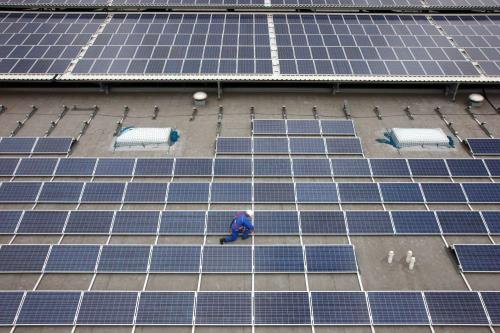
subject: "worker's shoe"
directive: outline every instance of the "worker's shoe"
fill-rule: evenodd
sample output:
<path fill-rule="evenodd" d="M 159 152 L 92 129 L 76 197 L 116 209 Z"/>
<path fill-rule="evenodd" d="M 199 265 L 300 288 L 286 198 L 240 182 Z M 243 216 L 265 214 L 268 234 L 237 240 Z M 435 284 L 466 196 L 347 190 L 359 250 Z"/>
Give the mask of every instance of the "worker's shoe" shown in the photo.
<path fill-rule="evenodd" d="M 225 238 L 220 238 L 220 245 L 223 245 L 225 240 Z"/>

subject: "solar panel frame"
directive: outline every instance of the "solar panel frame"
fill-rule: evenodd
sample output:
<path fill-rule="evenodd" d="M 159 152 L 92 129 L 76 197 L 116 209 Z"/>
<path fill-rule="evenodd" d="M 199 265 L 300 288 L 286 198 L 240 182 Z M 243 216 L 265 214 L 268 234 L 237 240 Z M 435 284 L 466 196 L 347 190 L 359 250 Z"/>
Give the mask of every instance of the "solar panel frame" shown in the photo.
<path fill-rule="evenodd" d="M 130 177 L 134 174 L 134 170 L 136 159 L 132 158 L 100 158 L 97 160 L 97 164 L 94 171 L 94 176 L 117 177 Z"/>
<path fill-rule="evenodd" d="M 126 183 L 95 182 L 89 182 L 85 184 L 81 198 L 81 203 L 122 203 L 125 191 Z"/>
<path fill-rule="evenodd" d="M 252 307 L 251 292 L 198 292 L 197 296 L 195 324 L 199 326 L 206 326 L 210 325 L 223 326 L 238 326 L 251 325 L 252 321 L 251 315 L 252 311 Z M 233 314 L 238 312 L 238 317 Z"/>
<path fill-rule="evenodd" d="M 39 192 L 41 188 L 42 184 L 41 182 L 4 182 L 0 184 L 0 202 L 7 203 L 31 203 L 36 202 Z"/>
<path fill-rule="evenodd" d="M 143 273 L 147 272 L 149 259 L 151 250 L 151 246 L 127 245 L 107 245 L 102 247 L 97 268 L 97 272 L 102 273 Z"/>
<path fill-rule="evenodd" d="M 0 154 L 30 154 L 33 150 L 34 145 L 38 139 L 37 137 L 2 137 L 0 141 Z"/>
<path fill-rule="evenodd" d="M 24 292 L 14 291 L 7 292 L 0 292 L 0 326 L 7 325 L 13 325 L 14 321 L 20 307 L 24 294 Z"/>
<path fill-rule="evenodd" d="M 436 218 L 434 212 L 428 211 L 390 211 L 391 217 L 396 233 L 396 234 L 423 235 L 436 234 L 440 234 L 441 231 Z"/>
<path fill-rule="evenodd" d="M 129 182 L 126 187 L 125 194 L 123 198 L 123 202 L 128 203 L 166 203 L 166 196 L 168 187 L 168 183 L 158 182 L 153 183 L 139 182 Z"/>
<path fill-rule="evenodd" d="M 344 214 L 342 211 L 300 211 L 300 217 L 301 231 L 303 235 L 347 235 L 347 229 Z"/>
<path fill-rule="evenodd" d="M 493 156 L 500 155 L 500 139 L 484 138 L 466 138 L 466 142 L 469 148 L 473 155 L 489 156 Z"/>
<path fill-rule="evenodd" d="M 295 187 L 297 202 L 302 203 L 335 203 L 339 202 L 337 191 L 337 187 L 336 183 L 295 183 Z"/>
<path fill-rule="evenodd" d="M 188 235 L 199 235 L 204 234 L 205 226 L 205 221 L 206 215 L 205 211 L 163 211 L 161 214 L 161 219 L 159 231 L 159 234 L 163 235 L 165 234 Z"/>
<path fill-rule="evenodd" d="M 310 273 L 356 273 L 358 269 L 354 248 L 352 245 L 305 245 L 306 264 L 307 272 Z"/>
<path fill-rule="evenodd" d="M 140 234 L 145 234 L 152 235 L 157 233 L 160 216 L 160 212 L 156 211 L 149 211 L 133 210 L 125 211 L 121 210 L 116 212 L 113 220 L 111 233 L 115 235 L 124 234 L 131 234 L 135 235 Z"/>
<path fill-rule="evenodd" d="M 5 273 L 28 272 L 33 272 L 37 273 L 41 272 L 44 266 L 50 247 L 49 245 L 2 245 L 0 249 L 0 272 Z"/>
<path fill-rule="evenodd" d="M 19 158 L 0 158 L 0 176 L 13 176 L 16 170 L 21 159 Z"/>
<path fill-rule="evenodd" d="M 283 154 L 289 155 L 289 151 L 288 138 L 284 137 L 253 137 L 253 154 L 257 155 L 260 154 L 270 154 L 274 155 Z"/>
<path fill-rule="evenodd" d="M 374 325 L 429 325 L 429 321 L 423 297 L 421 292 L 405 291 L 399 291 L 395 292 L 387 291 L 380 292 L 374 291 L 368 291 L 368 297 L 370 305 L 370 311 Z"/>
<path fill-rule="evenodd" d="M 209 198 L 209 183 L 189 183 L 173 182 L 169 184 L 167 203 L 207 203 Z"/>
<path fill-rule="evenodd" d="M 212 176 L 213 168 L 213 158 L 176 158 L 174 172 L 174 176 L 179 177 L 208 177 Z"/>
<path fill-rule="evenodd" d="M 394 231 L 391 218 L 388 211 L 346 211 L 345 213 L 346 221 L 350 235 L 358 234 L 361 235 L 376 234 L 374 235 L 394 234 Z"/>
<path fill-rule="evenodd" d="M 358 137 L 348 138 L 341 137 L 339 138 L 325 138 L 325 142 L 327 154 L 332 155 L 362 155 L 363 153 L 362 145 L 360 140 Z"/>
<path fill-rule="evenodd" d="M 97 158 L 88 158 L 72 157 L 70 158 L 60 158 L 56 169 L 54 175 L 60 177 L 66 176 L 69 177 L 80 177 L 85 176 L 90 177 L 94 174 L 94 170 L 97 162 Z"/>
<path fill-rule="evenodd" d="M 304 325 L 311 325 L 311 318 L 308 295 L 307 292 L 255 292 L 254 301 L 255 321 L 255 325 L 271 326 L 276 325 L 284 326 L 291 325 L 295 326 Z"/>
<path fill-rule="evenodd" d="M 137 300 L 138 293 L 133 291 L 116 292 L 104 291 L 106 292 L 86 291 L 83 296 L 76 321 L 77 325 L 131 325 L 133 322 Z"/>
<path fill-rule="evenodd" d="M 253 150 L 253 139 L 250 137 L 218 137 L 216 140 L 216 146 L 215 151 L 219 154 L 252 154 Z"/>
<path fill-rule="evenodd" d="M 219 177 L 248 177 L 252 176 L 252 160 L 248 158 L 244 159 L 240 158 L 214 158 L 214 176 Z"/>
<path fill-rule="evenodd" d="M 315 119 L 286 119 L 287 131 L 287 135 L 321 135 L 321 130 L 319 121 Z"/>
<path fill-rule="evenodd" d="M 294 183 L 254 183 L 254 203 L 291 203 L 295 202 Z"/>
<path fill-rule="evenodd" d="M 477 204 L 478 203 L 500 203 L 500 183 L 462 183 L 462 187 L 465 194 L 467 196 L 468 202 Z"/>
<path fill-rule="evenodd" d="M 20 221 L 23 214 L 23 211 L 8 210 L 1 210 L 0 213 L 0 234 L 11 234 L 15 233 Z"/>
<path fill-rule="evenodd" d="M 73 325 L 79 302 L 81 296 L 81 292 L 58 292 L 30 291 L 32 292 L 27 292 L 17 319 L 16 325 Z"/>
<path fill-rule="evenodd" d="M 384 203 L 423 203 L 424 199 L 419 185 L 418 183 L 401 183 L 396 182 L 392 183 L 379 183 L 379 187 L 381 196 Z"/>
<path fill-rule="evenodd" d="M 420 183 L 425 199 L 426 203 L 466 203 L 467 200 L 461 187 L 459 183 Z"/>
<path fill-rule="evenodd" d="M 256 273 L 300 273 L 304 272 L 304 260 L 302 247 L 289 245 L 267 246 L 260 245 L 254 247 L 254 269 Z"/>
<path fill-rule="evenodd" d="M 255 177 L 292 177 L 292 167 L 291 160 L 287 158 L 255 158 L 253 161 L 253 173 Z"/>
<path fill-rule="evenodd" d="M 285 119 L 252 119 L 252 135 L 287 135 L 287 125 Z"/>
<path fill-rule="evenodd" d="M 68 211 L 31 210 L 33 211 L 25 211 L 18 226 L 17 231 L 16 229 L 17 234 L 59 234 L 63 231 L 68 215 Z"/>
<path fill-rule="evenodd" d="M 483 161 L 485 164 L 491 177 L 500 177 L 500 159 L 484 159 Z"/>
<path fill-rule="evenodd" d="M 34 154 L 66 154 L 71 151 L 71 147 L 74 141 L 73 137 L 39 137 L 34 146 L 32 152 Z"/>
<path fill-rule="evenodd" d="M 211 184 L 210 201 L 214 203 L 248 203 L 252 201 L 252 183 L 248 182 L 233 183 L 225 182 L 212 182 Z"/>
<path fill-rule="evenodd" d="M 410 170 L 413 177 L 449 177 L 450 175 L 445 160 L 441 159 L 435 159 L 425 158 L 423 159 L 407 159 Z"/>
<path fill-rule="evenodd" d="M 487 230 L 482 219 L 480 214 L 476 211 L 436 211 L 436 215 L 443 234 L 462 234 L 466 235 L 471 234 L 486 234 Z"/>
<path fill-rule="evenodd" d="M 216 235 L 225 234 L 229 232 L 230 225 L 235 216 L 237 212 L 233 211 L 207 211 L 207 222 L 206 231 L 207 235 L 211 235 L 215 234 Z"/>
<path fill-rule="evenodd" d="M 369 159 L 370 165 L 371 170 L 374 177 L 411 177 L 410 171 L 407 163 L 405 159 L 398 159 L 390 158 L 392 159 L 376 158 Z"/>
<path fill-rule="evenodd" d="M 137 309 L 136 324 L 141 325 L 192 325 L 195 294 L 194 292 L 155 292 L 143 291 L 140 295 L 139 303 Z"/>
<path fill-rule="evenodd" d="M 458 261 L 459 266 L 462 272 L 475 273 L 496 273 L 500 272 L 500 246 L 492 244 L 453 244 L 453 248 Z"/>
<path fill-rule="evenodd" d="M 51 182 L 44 182 L 37 199 L 37 202 L 48 203 L 76 203 L 80 200 L 82 193 L 85 184 L 81 182 L 57 182 L 53 181 Z"/>
<path fill-rule="evenodd" d="M 134 171 L 134 177 L 170 177 L 173 175 L 174 165 L 174 158 L 137 158 Z"/>
<path fill-rule="evenodd" d="M 470 325 L 479 326 L 488 325 L 488 321 L 478 293 L 465 291 L 461 292 L 424 292 L 425 298 L 429 313 L 431 317 L 433 325 Z"/>
<path fill-rule="evenodd" d="M 65 227 L 64 234 L 109 234 L 111 229 L 115 214 L 115 212 L 111 211 L 96 211 L 84 210 L 82 211 L 71 211 L 69 215 L 68 220 Z"/>
<path fill-rule="evenodd" d="M 485 224 L 487 227 L 490 234 L 496 235 L 500 234 L 500 211 L 481 211 L 481 215 Z"/>
<path fill-rule="evenodd" d="M 348 292 L 342 291 L 340 292 L 311 292 L 311 298 L 314 320 L 314 325 L 343 325 L 347 326 L 354 325 L 370 325 L 370 317 L 366 297 L 364 292 Z"/>
<path fill-rule="evenodd" d="M 488 171 L 485 165 L 481 159 L 447 159 L 446 162 L 448 169 L 453 177 L 489 177 Z"/>
<path fill-rule="evenodd" d="M 44 271 L 54 273 L 68 273 L 72 272 L 85 273 L 89 273 L 94 272 L 97 262 L 100 250 L 100 245 L 77 245 L 69 244 L 67 245 L 53 245 L 46 264 Z"/>
<path fill-rule="evenodd" d="M 320 122 L 322 135 L 327 136 L 331 135 L 334 136 L 355 136 L 356 134 L 353 121 L 352 120 L 336 119 L 335 120 L 329 119 L 321 119 Z"/>
<path fill-rule="evenodd" d="M 343 158 L 341 159 L 330 159 L 332 167 L 334 177 L 371 177 L 371 171 L 370 166 L 367 159 L 357 158 Z"/>
<path fill-rule="evenodd" d="M 256 231 L 258 229 L 258 233 L 262 235 L 294 235 L 299 234 L 299 222 L 298 215 L 296 211 L 255 211 L 252 221 Z"/>
<path fill-rule="evenodd" d="M 204 246 L 203 248 L 202 273 L 248 273 L 252 272 L 252 247 L 243 245 L 235 245 L 233 246 Z"/>
<path fill-rule="evenodd" d="M 165 246 L 161 245 L 154 245 L 151 256 L 149 272 L 152 273 L 199 273 L 201 264 L 200 260 L 201 256 L 201 246 L 181 245 L 172 246 L 174 245 Z"/>
<path fill-rule="evenodd" d="M 489 317 L 493 326 L 500 326 L 500 292 L 488 292 L 484 291 L 480 293 L 480 294 L 483 301 Z"/>
<path fill-rule="evenodd" d="M 332 175 L 330 167 L 329 159 L 310 159 L 292 158 L 293 173 L 294 177 L 331 177 Z"/>
<path fill-rule="evenodd" d="M 15 173 L 16 176 L 52 176 L 55 170 L 58 163 L 58 158 L 22 158 L 17 166 Z"/>
<path fill-rule="evenodd" d="M 324 139 L 316 137 L 289 137 L 289 144 L 290 154 L 311 155 L 322 155 L 326 154 L 325 147 Z"/>
<path fill-rule="evenodd" d="M 378 203 L 382 202 L 382 200 L 379 189 L 377 183 L 338 183 L 337 185 L 339 198 L 340 202 L 345 203 Z"/>

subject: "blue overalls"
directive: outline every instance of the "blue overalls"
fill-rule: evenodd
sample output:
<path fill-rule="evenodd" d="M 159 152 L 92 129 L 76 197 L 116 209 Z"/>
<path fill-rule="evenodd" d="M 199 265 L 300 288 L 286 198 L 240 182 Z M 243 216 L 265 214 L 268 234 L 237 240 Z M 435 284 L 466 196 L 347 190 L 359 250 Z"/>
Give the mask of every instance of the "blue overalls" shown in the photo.
<path fill-rule="evenodd" d="M 250 232 L 254 231 L 254 227 L 251 223 L 247 216 L 243 213 L 238 213 L 231 223 L 230 227 L 231 231 L 231 235 L 227 236 L 224 240 L 226 242 L 230 242 L 235 241 L 241 232 L 242 239 L 247 239 Z"/>

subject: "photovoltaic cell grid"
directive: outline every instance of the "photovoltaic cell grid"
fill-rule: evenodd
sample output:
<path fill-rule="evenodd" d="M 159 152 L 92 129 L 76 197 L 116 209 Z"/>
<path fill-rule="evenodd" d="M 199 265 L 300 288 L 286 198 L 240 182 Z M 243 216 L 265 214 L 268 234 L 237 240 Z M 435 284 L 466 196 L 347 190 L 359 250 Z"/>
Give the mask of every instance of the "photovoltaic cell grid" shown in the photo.
<path fill-rule="evenodd" d="M 487 232 L 484 224 L 479 213 L 474 211 L 437 211 L 436 214 L 438 218 L 439 223 L 442 229 L 443 234 L 481 234 Z"/>
<path fill-rule="evenodd" d="M 370 319 L 365 296 L 365 293 L 361 292 L 312 292 L 311 295 L 314 318 L 315 325 L 330 325 L 334 324 L 345 325 L 370 325 Z"/>
<path fill-rule="evenodd" d="M 374 325 L 428 325 L 429 321 L 421 292 L 368 292 L 371 313 Z"/>
<path fill-rule="evenodd" d="M 300 218 L 301 230 L 303 234 L 345 234 L 347 233 L 344 215 L 344 213 L 339 211 L 300 211 Z"/>
<path fill-rule="evenodd" d="M 49 250 L 49 245 L 27 245 L 23 246 L 17 245 L 3 245 L 0 249 L 0 272 L 17 272 L 21 271 L 28 272 L 40 272 L 44 265 L 47 254 Z"/>
<path fill-rule="evenodd" d="M 306 246 L 307 270 L 309 272 L 357 272 L 357 266 L 353 246 L 341 246 Z"/>
<path fill-rule="evenodd" d="M 227 272 L 243 273 L 252 271 L 252 249 L 248 246 L 205 246 L 203 252 L 203 260 L 202 271 L 206 273 Z"/>
<path fill-rule="evenodd" d="M 496 245 L 466 245 L 457 244 L 453 245 L 461 270 L 465 272 L 500 272 L 500 246 Z"/>
<path fill-rule="evenodd" d="M 251 315 L 252 311 L 251 293 L 247 292 L 235 292 L 231 293 L 213 292 L 200 292 L 197 297 L 196 312 L 196 324 L 201 325 L 211 325 L 215 324 L 224 325 L 250 325 L 252 321 Z"/>
<path fill-rule="evenodd" d="M 132 6 L 133 8 L 142 7 L 156 7 L 160 6 L 162 7 L 166 6 L 173 7 L 200 7 L 204 8 L 219 7 L 227 7 L 231 8 L 236 7 L 259 7 L 264 5 L 264 0 L 139 0 L 138 3 L 134 0 L 112 0 L 112 6 L 115 7 Z"/>
<path fill-rule="evenodd" d="M 23 296 L 23 292 L 2 292 L 0 295 L 0 325 L 10 325 L 13 323 L 20 305 Z"/>
<path fill-rule="evenodd" d="M 80 292 L 28 292 L 25 298 L 18 318 L 17 323 L 22 325 L 33 324 L 43 324 L 47 325 L 51 324 L 58 325 L 72 325 L 74 321 L 75 316 L 81 295 Z"/>
<path fill-rule="evenodd" d="M 481 292 L 481 295 L 488 313 L 491 320 L 492 324 L 497 326 L 500 325 L 500 292 Z"/>
<path fill-rule="evenodd" d="M 252 135 L 319 135 L 321 134 L 326 135 L 354 136 L 355 134 L 354 128 L 352 120 L 326 120 L 304 119 L 254 119 L 252 122 Z"/>
<path fill-rule="evenodd" d="M 466 141 L 471 151 L 474 155 L 500 155 L 500 139 L 492 139 L 488 138 L 474 139 L 470 138 L 466 140 Z M 499 61 L 497 59 L 497 67 L 500 72 L 500 68 Z M 476 35 L 477 39 L 482 39 L 482 36 L 477 36 Z M 496 54 L 500 53 L 500 52 L 497 48 Z M 476 52 L 481 52 L 481 50 L 477 49 Z M 498 26 L 496 30 L 500 30 Z M 465 30 L 468 27 L 464 27 Z M 488 48 L 485 49 L 488 50 Z"/>
<path fill-rule="evenodd" d="M 169 324 L 174 325 L 191 325 L 194 305 L 194 292 L 141 292 L 136 321 L 137 324 L 165 325 Z"/>
<path fill-rule="evenodd" d="M 125 324 L 132 324 L 133 321 L 137 298 L 137 292 L 86 292 L 83 297 L 77 319 L 77 324 L 82 325 L 87 325 L 114 324 L 118 325 Z"/>
<path fill-rule="evenodd" d="M 255 292 L 255 325 L 306 325 L 311 323 L 311 318 L 310 313 L 308 296 L 306 292 L 283 292 L 279 293 L 271 292 Z"/>
<path fill-rule="evenodd" d="M 4 137 L 0 139 L 0 154 L 66 154 L 71 150 L 71 146 L 73 142 L 73 138 L 67 137 L 53 137 L 49 138 L 43 137 Z M 14 59 L 2 59 L 2 54 L 0 54 L 0 75 L 3 74 L 7 67 L 14 66 L 10 60 Z M 35 33 L 27 33 L 23 34 L 2 34 L 15 39 L 19 39 L 15 36 L 23 35 L 25 36 L 19 38 L 23 41 L 27 36 L 36 35 Z M 17 45 L 19 46 L 9 45 L 13 47 L 3 46 L 2 52 L 6 51 L 13 48 L 30 48 L 33 46 L 23 45 Z M 33 66 L 33 62 L 48 61 L 44 59 L 20 59 L 24 61 L 31 61 Z M 0 13 L 0 27 L 2 22 L 1 18 L 4 13 Z M 37 26 L 34 22 L 31 24 Z M 41 16 L 45 14 L 37 14 Z M 17 58 L 13 63 L 17 62 Z M 16 23 L 12 23 L 14 26 Z M 2 36 L 1 31 L 0 36 Z"/>
<path fill-rule="evenodd" d="M 152 254 L 150 270 L 152 272 L 174 272 L 195 273 L 200 271 L 200 264 L 201 246 L 154 246 Z"/>
<path fill-rule="evenodd" d="M 426 0 L 427 5 L 432 8 L 458 8 L 463 9 L 480 8 L 484 9 L 493 8 L 498 8 L 499 4 L 496 0 L 476 0 L 478 1 L 472 0 Z"/>
<path fill-rule="evenodd" d="M 30 8 L 33 6 L 40 7 L 53 7 L 57 6 L 72 7 L 94 7 L 92 6 L 101 7 L 106 7 L 108 3 L 106 0 L 25 0 L 21 1 L 13 0 L 1 0 L 0 4 L 3 5 L 15 7 Z"/>
<path fill-rule="evenodd" d="M 463 324 L 480 325 L 488 325 L 488 321 L 479 297 L 478 292 L 425 292 L 425 300 L 427 304 L 433 325 L 459 325 Z"/>

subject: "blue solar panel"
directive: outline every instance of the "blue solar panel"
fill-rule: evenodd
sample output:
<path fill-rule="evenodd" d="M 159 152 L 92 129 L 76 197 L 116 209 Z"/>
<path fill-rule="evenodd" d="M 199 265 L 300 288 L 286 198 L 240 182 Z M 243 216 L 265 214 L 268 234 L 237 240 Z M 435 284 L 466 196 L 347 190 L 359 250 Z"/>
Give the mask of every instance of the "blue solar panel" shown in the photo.
<path fill-rule="evenodd" d="M 290 150 L 291 154 L 325 154 L 325 146 L 323 138 L 290 138 Z"/>
<path fill-rule="evenodd" d="M 134 173 L 135 176 L 171 176 L 173 169 L 173 163 L 174 159 L 168 158 L 138 158 L 136 162 Z"/>
<path fill-rule="evenodd" d="M 468 199 L 472 203 L 500 203 L 500 183 L 464 183 L 463 187 Z"/>
<path fill-rule="evenodd" d="M 445 234 L 481 234 L 486 233 L 486 229 L 479 213 L 474 211 L 437 211 L 436 213 L 443 232 Z"/>
<path fill-rule="evenodd" d="M 500 234 L 500 211 L 482 211 L 481 213 L 488 228 L 491 234 Z"/>
<path fill-rule="evenodd" d="M 495 139 L 486 138 L 482 139 L 467 139 L 466 141 L 471 151 L 475 155 L 500 155 L 500 139 Z"/>
<path fill-rule="evenodd" d="M 49 245 L 3 245 L 0 249 L 0 272 L 41 272 L 44 265 L 47 254 L 49 250 Z"/>
<path fill-rule="evenodd" d="M 356 203 L 381 202 L 381 200 L 378 187 L 376 183 L 339 183 L 338 186 L 340 201 L 343 203 Z"/>
<path fill-rule="evenodd" d="M 459 177 L 488 177 L 489 175 L 487 170 L 482 160 L 478 159 L 447 159 L 446 162 L 448 166 L 450 172 L 452 176 Z"/>
<path fill-rule="evenodd" d="M 99 158 L 96 169 L 94 174 L 97 176 L 132 176 L 134 169 L 135 159 L 123 158 Z"/>
<path fill-rule="evenodd" d="M 16 316 L 19 306 L 23 296 L 23 292 L 0 292 L 0 325 L 12 325 Z"/>
<path fill-rule="evenodd" d="M 320 120 L 322 132 L 323 135 L 354 136 L 355 132 L 353 122 L 352 120 L 325 120 Z"/>
<path fill-rule="evenodd" d="M 217 158 L 214 162 L 214 176 L 252 176 L 252 159 L 241 159 Z"/>
<path fill-rule="evenodd" d="M 364 292 L 312 292 L 311 295 L 314 317 L 314 321 L 315 325 L 370 325 L 370 319 L 366 299 Z"/>
<path fill-rule="evenodd" d="M 390 234 L 394 233 L 391 222 L 390 217 L 388 212 L 382 211 L 346 211 L 346 218 L 350 234 Z"/>
<path fill-rule="evenodd" d="M 249 246 L 205 246 L 203 250 L 203 258 L 202 271 L 206 273 L 224 272 L 243 273 L 252 271 L 252 248 Z"/>
<path fill-rule="evenodd" d="M 308 295 L 306 292 L 255 292 L 255 325 L 306 325 L 311 323 Z"/>
<path fill-rule="evenodd" d="M 385 203 L 410 203 L 425 202 L 423 197 L 420 189 L 419 184 L 413 183 L 380 183 L 380 191 L 382 195 L 383 199 Z"/>
<path fill-rule="evenodd" d="M 467 272 L 500 272 L 500 245 L 464 245 L 454 244 L 454 250 L 459 261 L 462 271 Z"/>
<path fill-rule="evenodd" d="M 236 212 L 232 211 L 209 211 L 207 219 L 207 234 L 216 234 L 218 235 L 228 233 L 230 228 L 230 225 L 235 216 Z"/>
<path fill-rule="evenodd" d="M 137 299 L 137 292 L 86 292 L 83 297 L 77 319 L 77 324 L 83 325 L 116 324 L 132 324 L 133 322 Z"/>
<path fill-rule="evenodd" d="M 50 137 L 40 137 L 35 144 L 33 151 L 34 154 L 66 154 L 71 150 L 71 146 L 73 142 L 73 138 L 65 137 L 67 138 L 61 137 L 62 138 Z"/>
<path fill-rule="evenodd" d="M 160 229 L 160 234 L 203 234 L 205 226 L 205 211 L 164 211 L 162 213 Z M 229 222 L 226 224 L 229 225 Z"/>
<path fill-rule="evenodd" d="M 334 246 L 328 245 L 330 246 L 306 246 L 307 270 L 310 273 L 335 272 L 357 272 L 357 267 L 353 246 L 349 245 L 340 245 Z"/>
<path fill-rule="evenodd" d="M 124 202 L 131 203 L 165 203 L 168 184 L 160 182 L 158 183 L 148 183 L 128 182 L 126 189 L 126 193 L 124 198 Z"/>
<path fill-rule="evenodd" d="M 441 159 L 407 159 L 408 163 L 410 167 L 412 175 L 416 177 L 448 177 L 449 173 L 445 161 Z"/>
<path fill-rule="evenodd" d="M 150 250 L 150 246 L 116 246 L 105 246 L 102 248 L 98 266 L 98 272 L 146 272 L 147 270 L 149 256 Z"/>
<path fill-rule="evenodd" d="M 91 203 L 118 203 L 122 201 L 123 193 L 125 189 L 125 183 L 93 183 L 86 183 L 81 200 L 82 202 Z"/>
<path fill-rule="evenodd" d="M 461 188 L 460 184 L 454 183 L 421 183 L 421 187 L 424 194 L 425 198 L 428 203 L 458 203 L 467 201 L 463 192 Z"/>
<path fill-rule="evenodd" d="M 290 159 L 276 159 L 254 159 L 254 176 L 263 176 L 284 177 L 288 177 L 292 175 L 291 164 Z"/>
<path fill-rule="evenodd" d="M 250 325 L 252 321 L 252 311 L 251 292 L 199 292 L 197 296 L 196 313 L 196 324 L 201 325 Z"/>
<path fill-rule="evenodd" d="M 425 211 L 391 211 L 392 218 L 397 235 L 398 234 L 439 234 L 440 230 L 435 216 L 433 212 Z"/>
<path fill-rule="evenodd" d="M 425 298 L 432 321 L 433 325 L 488 325 L 488 321 L 479 297 L 477 292 L 425 292 Z"/>
<path fill-rule="evenodd" d="M 293 172 L 295 177 L 331 177 L 331 173 L 329 161 L 326 159 L 299 159 L 295 158 L 293 161 Z"/>
<path fill-rule="evenodd" d="M 368 292 L 371 313 L 374 325 L 428 325 L 429 321 L 421 292 Z"/>
<path fill-rule="evenodd" d="M 302 247 L 298 246 L 257 246 L 254 250 L 255 260 L 255 272 L 303 272 L 304 270 Z"/>
<path fill-rule="evenodd" d="M 19 164 L 16 171 L 16 176 L 49 176 L 53 175 L 55 169 L 58 161 L 58 159 L 54 158 L 23 158 Z"/>
<path fill-rule="evenodd" d="M 493 325 L 497 326 L 500 325 L 500 292 L 481 292 L 481 295 L 483 300 L 489 316 Z"/>
<path fill-rule="evenodd" d="M 45 270 L 47 272 L 94 272 L 99 252 L 99 246 L 95 245 L 54 245 L 49 256 Z"/>
<path fill-rule="evenodd" d="M 30 324 L 45 325 L 72 325 L 74 321 L 81 293 L 79 292 L 28 292 L 25 297 L 17 322 L 17 324 L 26 325 Z"/>
<path fill-rule="evenodd" d="M 62 232 L 65 224 L 68 213 L 65 211 L 26 211 L 23 216 L 20 224 L 18 228 L 17 232 L 23 234 L 57 234 Z"/>
<path fill-rule="evenodd" d="M 336 177 L 357 177 L 361 176 L 370 177 L 371 173 L 368 161 L 367 159 L 331 159 L 333 174 Z"/>
<path fill-rule="evenodd" d="M 289 154 L 288 143 L 288 138 L 265 138 L 255 137 L 253 140 L 253 152 L 256 154 Z"/>
<path fill-rule="evenodd" d="M 500 177 L 500 159 L 485 159 L 484 162 L 486 165 L 489 171 L 489 174 L 493 177 Z M 1 166 L 0 168 L 1 170 Z"/>
<path fill-rule="evenodd" d="M 212 176 L 212 167 L 213 159 L 209 158 L 176 158 L 175 164 L 174 175 L 177 176 Z"/>
<path fill-rule="evenodd" d="M 304 120 L 295 119 L 286 121 L 287 125 L 287 130 L 289 135 L 320 135 L 321 130 L 320 129 L 319 120 L 310 120 L 308 119 Z"/>
<path fill-rule="evenodd" d="M 321 235 L 326 234 L 346 234 L 346 227 L 343 212 L 337 211 L 300 211 L 300 218 L 301 230 L 303 234 L 317 234 Z"/>
<path fill-rule="evenodd" d="M 42 183 L 38 182 L 10 182 L 12 183 L 3 182 L 0 186 L 0 202 L 17 202 L 15 203 L 24 202 L 35 202 L 40 188 Z"/>
<path fill-rule="evenodd" d="M 298 234 L 299 231 L 297 211 L 256 211 L 254 217 L 254 222 L 255 230 L 260 234 L 275 234 L 279 235 L 284 234 Z"/>
<path fill-rule="evenodd" d="M 0 142 L 0 154 L 4 154 L 17 153 L 22 154 L 31 153 L 34 145 L 37 139 L 32 137 L 23 137 L 11 138 L 3 137 Z"/>
<path fill-rule="evenodd" d="M 221 137 L 223 138 L 217 138 L 216 145 L 216 152 L 219 154 L 252 154 L 252 138 L 227 138 Z"/>
<path fill-rule="evenodd" d="M 200 269 L 200 260 L 201 246 L 154 246 L 151 259 L 150 272 L 156 272 L 197 273 Z"/>
<path fill-rule="evenodd" d="M 65 233 L 72 234 L 108 234 L 113 220 L 114 211 L 71 211 L 65 230 Z"/>
<path fill-rule="evenodd" d="M 410 177 L 410 172 L 407 163 L 405 159 L 370 159 L 370 163 L 373 176 L 378 177 Z"/>
<path fill-rule="evenodd" d="M 17 166 L 19 162 L 19 158 L 0 158 L 0 176 L 13 176 Z"/>
<path fill-rule="evenodd" d="M 0 234 L 5 233 L 13 233 L 15 230 L 22 214 L 22 211 L 11 211 L 3 210 L 1 211 L 0 212 Z"/>
<path fill-rule="evenodd" d="M 84 184 L 80 182 L 45 182 L 38 198 L 39 202 L 69 203 L 75 203 L 79 201 Z"/>
<path fill-rule="evenodd" d="M 56 170 L 55 175 L 60 176 L 92 176 L 94 171 L 95 165 L 98 159 L 92 158 L 60 158 Z"/>
<path fill-rule="evenodd" d="M 246 203 L 252 201 L 252 183 L 239 183 L 212 183 L 211 192 L 210 198 L 211 202 L 218 203 Z"/>
<path fill-rule="evenodd" d="M 335 183 L 296 183 L 297 201 L 301 203 L 334 203 L 338 202 L 337 188 Z"/>
<path fill-rule="evenodd" d="M 271 135 L 285 135 L 287 130 L 286 125 L 286 120 L 278 119 L 254 119 L 252 122 L 252 131 L 254 135 L 270 134 Z"/>
<path fill-rule="evenodd" d="M 254 201 L 260 203 L 278 203 L 295 202 L 294 185 L 291 183 L 254 183 Z"/>
<path fill-rule="evenodd" d="M 204 203 L 208 202 L 209 190 L 209 183 L 170 183 L 168 193 L 168 197 L 167 201 L 170 203 Z"/>
<path fill-rule="evenodd" d="M 124 234 L 156 234 L 158 226 L 159 216 L 159 212 L 155 211 L 117 211 L 114 219 L 112 233 L 117 234 L 123 233 Z"/>
<path fill-rule="evenodd" d="M 192 323 L 194 300 L 194 292 L 141 292 L 137 315 L 136 323 L 140 325 L 191 325 Z"/>
<path fill-rule="evenodd" d="M 326 138 L 325 140 L 328 154 L 348 154 L 359 155 L 363 153 L 361 143 L 359 138 Z"/>

